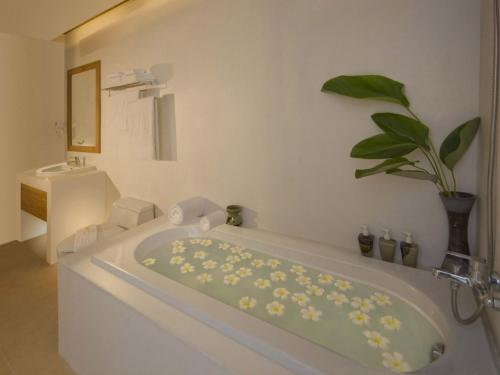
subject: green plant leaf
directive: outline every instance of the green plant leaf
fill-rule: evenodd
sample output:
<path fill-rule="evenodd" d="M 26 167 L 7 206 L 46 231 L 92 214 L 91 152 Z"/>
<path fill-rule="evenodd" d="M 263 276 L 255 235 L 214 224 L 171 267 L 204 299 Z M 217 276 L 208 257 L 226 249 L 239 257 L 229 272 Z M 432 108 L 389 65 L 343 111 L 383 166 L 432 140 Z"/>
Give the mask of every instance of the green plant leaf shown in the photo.
<path fill-rule="evenodd" d="M 390 134 L 384 133 L 366 139 L 360 142 L 353 147 L 351 153 L 351 157 L 355 158 L 370 159 L 385 159 L 404 156 L 418 148 L 416 144 L 400 137 Z"/>
<path fill-rule="evenodd" d="M 405 158 L 401 157 L 395 157 L 397 158 L 388 159 L 372 168 L 366 169 L 357 169 L 355 172 L 355 177 L 360 178 L 385 172 L 398 168 L 405 165 L 411 165 L 415 163 Z"/>
<path fill-rule="evenodd" d="M 441 146 L 439 155 L 442 162 L 452 171 L 457 163 L 465 153 L 473 140 L 476 134 L 480 124 L 480 118 L 477 117 L 459 126 L 449 134 L 443 142 Z"/>
<path fill-rule="evenodd" d="M 331 79 L 324 83 L 322 87 L 322 91 L 333 92 L 342 95 L 362 99 L 366 98 L 397 103 L 406 107 L 410 104 L 403 92 L 404 84 L 381 75 L 367 75 L 347 76 L 343 75 Z"/>
<path fill-rule="evenodd" d="M 433 174 L 419 170 L 402 170 L 398 168 L 399 169 L 396 169 L 390 170 L 386 172 L 388 174 L 409 178 L 421 180 L 427 180 L 432 182 L 435 183 L 437 182 L 437 176 Z"/>
<path fill-rule="evenodd" d="M 428 142 L 429 128 L 420 122 L 404 115 L 392 113 L 377 113 L 372 115 L 373 121 L 385 132 L 399 136 L 413 142 L 427 150 L 429 149 Z"/>

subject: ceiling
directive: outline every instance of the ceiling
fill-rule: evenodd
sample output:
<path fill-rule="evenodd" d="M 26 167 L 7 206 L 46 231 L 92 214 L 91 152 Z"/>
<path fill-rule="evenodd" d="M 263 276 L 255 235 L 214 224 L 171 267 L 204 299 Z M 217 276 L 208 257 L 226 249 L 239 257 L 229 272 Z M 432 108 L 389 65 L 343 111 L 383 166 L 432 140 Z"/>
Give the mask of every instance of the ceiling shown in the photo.
<path fill-rule="evenodd" d="M 53 40 L 65 32 L 79 25 L 89 19 L 105 11 L 122 2 L 124 0 L 0 0 L 0 32 L 22 35 L 45 40 Z"/>

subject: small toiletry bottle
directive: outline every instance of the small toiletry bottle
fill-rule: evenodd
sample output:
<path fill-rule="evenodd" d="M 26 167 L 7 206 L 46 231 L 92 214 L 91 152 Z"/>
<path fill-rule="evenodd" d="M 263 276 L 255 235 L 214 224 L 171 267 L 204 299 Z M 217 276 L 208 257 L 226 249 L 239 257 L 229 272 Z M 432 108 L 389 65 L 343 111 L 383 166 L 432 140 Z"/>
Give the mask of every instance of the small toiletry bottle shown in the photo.
<path fill-rule="evenodd" d="M 358 240 L 360 248 L 362 255 L 368 257 L 372 257 L 373 255 L 373 250 L 374 236 L 368 232 L 368 229 L 366 225 L 363 225 L 361 228 L 362 232 L 358 235 Z"/>
<path fill-rule="evenodd" d="M 401 252 L 402 256 L 402 261 L 404 265 L 412 267 L 417 267 L 417 262 L 418 252 L 419 250 L 418 245 L 413 242 L 412 238 L 412 234 L 409 232 L 402 233 L 406 236 L 406 239 L 400 243 Z"/>
<path fill-rule="evenodd" d="M 389 262 L 393 262 L 394 260 L 395 253 L 397 244 L 395 240 L 390 238 L 389 229 L 383 229 L 383 237 L 379 237 L 379 248 L 382 261 L 383 260 Z"/>

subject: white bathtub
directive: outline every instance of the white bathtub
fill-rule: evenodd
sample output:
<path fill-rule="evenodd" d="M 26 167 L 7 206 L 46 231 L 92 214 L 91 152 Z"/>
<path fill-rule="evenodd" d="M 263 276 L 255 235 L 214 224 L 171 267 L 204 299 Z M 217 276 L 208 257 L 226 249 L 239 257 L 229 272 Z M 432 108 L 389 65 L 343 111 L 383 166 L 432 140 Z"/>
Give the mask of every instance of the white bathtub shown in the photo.
<path fill-rule="evenodd" d="M 61 266 L 75 269 L 82 273 L 89 272 L 90 266 L 82 268 L 82 262 L 87 262 L 90 254 L 92 263 L 129 283 L 166 304 L 208 326 L 218 333 L 251 350 L 289 372 L 300 374 L 334 374 L 338 375 L 385 374 L 390 373 L 383 369 L 369 369 L 355 362 L 224 304 L 148 269 L 135 260 L 135 251 L 145 251 L 152 246 L 169 242 L 175 239 L 202 235 L 230 242 L 273 255 L 374 285 L 405 300 L 429 319 L 444 337 L 446 344 L 446 350 L 443 358 L 414 373 L 434 375 L 494 375 L 494 368 L 482 325 L 478 323 L 467 327 L 460 326 L 452 319 L 449 307 L 449 292 L 447 283 L 433 279 L 430 273 L 361 257 L 355 254 L 313 242 L 294 239 L 261 231 L 224 226 L 202 234 L 197 226 L 166 228 L 164 223 L 159 222 L 122 236 L 100 248 L 91 249 L 88 256 L 80 254 L 73 260 L 63 261 Z M 141 306 L 130 306 L 136 310 L 141 311 Z M 464 298 L 468 303 L 472 303 L 471 298 Z"/>

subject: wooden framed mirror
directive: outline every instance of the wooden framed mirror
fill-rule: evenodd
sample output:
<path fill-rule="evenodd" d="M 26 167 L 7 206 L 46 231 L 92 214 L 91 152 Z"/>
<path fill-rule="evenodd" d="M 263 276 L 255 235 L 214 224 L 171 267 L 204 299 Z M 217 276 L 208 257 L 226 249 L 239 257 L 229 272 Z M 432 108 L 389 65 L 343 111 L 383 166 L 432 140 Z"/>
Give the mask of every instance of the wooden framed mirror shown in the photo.
<path fill-rule="evenodd" d="M 72 151 L 96 153 L 101 153 L 101 109 L 101 84 L 100 60 L 68 70 L 67 75 L 67 133 L 68 151 Z"/>

